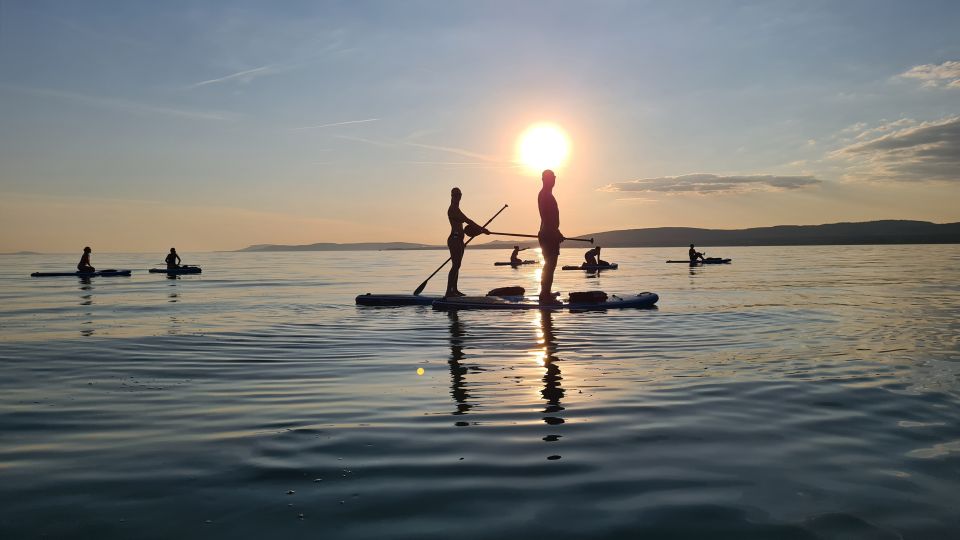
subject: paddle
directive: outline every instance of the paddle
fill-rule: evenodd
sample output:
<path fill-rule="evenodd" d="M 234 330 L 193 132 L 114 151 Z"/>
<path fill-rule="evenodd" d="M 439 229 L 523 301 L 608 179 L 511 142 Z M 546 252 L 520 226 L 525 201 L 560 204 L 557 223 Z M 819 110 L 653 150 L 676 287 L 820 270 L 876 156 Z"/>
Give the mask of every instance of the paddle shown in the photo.
<path fill-rule="evenodd" d="M 491 232 L 488 234 L 495 235 L 515 237 L 534 238 L 539 238 L 538 235 L 523 234 L 517 233 Z M 593 243 L 595 239 L 591 238 L 564 238 L 564 240 L 577 241 Z"/>
<path fill-rule="evenodd" d="M 413 294 L 415 296 L 419 296 L 426 286 L 429 280 L 441 270 L 446 264 L 452 260 L 452 257 L 448 257 L 446 261 L 442 264 L 416 288 Z M 504 210 L 509 206 L 506 204 L 480 228 L 485 228 L 490 223 Z M 475 237 L 472 237 L 465 242 L 464 246 L 470 243 Z"/>

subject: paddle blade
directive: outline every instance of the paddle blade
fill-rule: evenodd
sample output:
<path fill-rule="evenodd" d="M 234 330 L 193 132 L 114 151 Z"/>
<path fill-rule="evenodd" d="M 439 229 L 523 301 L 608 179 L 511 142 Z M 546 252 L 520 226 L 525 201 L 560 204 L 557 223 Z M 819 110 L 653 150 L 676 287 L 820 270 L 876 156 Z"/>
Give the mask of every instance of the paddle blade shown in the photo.
<path fill-rule="evenodd" d="M 414 296 L 419 296 L 425 288 L 428 280 L 426 280 L 420 284 L 420 286 L 415 289 L 413 293 Z"/>

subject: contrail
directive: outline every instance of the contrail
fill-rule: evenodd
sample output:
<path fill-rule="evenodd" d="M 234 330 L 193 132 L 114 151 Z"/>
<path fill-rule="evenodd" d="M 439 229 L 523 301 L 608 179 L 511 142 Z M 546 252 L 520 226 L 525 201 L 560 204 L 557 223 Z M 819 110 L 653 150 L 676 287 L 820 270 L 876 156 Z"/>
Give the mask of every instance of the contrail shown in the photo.
<path fill-rule="evenodd" d="M 372 122 L 381 120 L 378 118 L 372 118 L 368 119 L 356 120 L 337 122 L 310 126 L 299 127 L 295 128 L 291 128 L 291 132 L 292 131 L 323 128 L 344 125 L 364 123 Z"/>

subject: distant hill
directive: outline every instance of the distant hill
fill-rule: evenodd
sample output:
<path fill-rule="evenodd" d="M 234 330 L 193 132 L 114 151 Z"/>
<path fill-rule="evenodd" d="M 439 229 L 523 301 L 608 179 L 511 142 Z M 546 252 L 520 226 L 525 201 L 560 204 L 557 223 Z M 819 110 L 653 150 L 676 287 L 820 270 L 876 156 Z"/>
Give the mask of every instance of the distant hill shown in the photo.
<path fill-rule="evenodd" d="M 17 251 L 19 252 L 14 252 L 0 253 L 0 255 L 39 255 L 42 253 L 30 251 Z"/>
<path fill-rule="evenodd" d="M 679 227 L 646 228 L 599 232 L 580 236 L 595 239 L 595 245 L 606 247 L 681 247 L 693 243 L 700 246 L 840 245 L 899 244 L 937 244 L 960 243 L 960 223 L 937 224 L 929 222 L 904 220 L 882 220 L 878 221 L 801 226 L 784 225 L 780 226 L 727 230 Z M 478 247 L 505 249 L 518 243 L 513 241 L 496 241 Z M 534 241 L 520 243 L 528 246 L 535 245 Z M 574 247 L 569 243 L 565 243 L 564 247 Z"/>
<path fill-rule="evenodd" d="M 960 243 L 960 223 L 938 224 L 920 221 L 896 220 L 884 220 L 858 223 L 841 223 L 807 226 L 780 226 L 730 230 L 720 230 L 676 227 L 612 231 L 592 234 L 598 244 L 611 247 L 667 247 L 682 246 L 694 243 L 701 245 L 750 246 L 779 245 L 845 245 L 868 244 L 955 243 Z"/>
<path fill-rule="evenodd" d="M 676 227 L 646 228 L 599 232 L 579 236 L 595 238 L 595 245 L 606 247 L 680 247 L 693 243 L 702 246 L 837 245 L 894 244 L 945 244 L 960 243 L 960 223 L 937 224 L 923 221 L 899 220 L 883 220 L 867 222 L 793 226 L 789 225 L 730 230 Z M 322 243 L 306 245 L 255 245 L 238 251 L 330 251 L 446 249 L 446 246 L 396 242 L 382 243 L 352 243 L 348 244 Z M 474 245 L 470 247 L 485 249 L 508 249 L 514 245 L 535 246 L 537 240 L 501 240 Z M 568 242 L 563 245 L 568 248 L 587 246 L 587 244 Z"/>

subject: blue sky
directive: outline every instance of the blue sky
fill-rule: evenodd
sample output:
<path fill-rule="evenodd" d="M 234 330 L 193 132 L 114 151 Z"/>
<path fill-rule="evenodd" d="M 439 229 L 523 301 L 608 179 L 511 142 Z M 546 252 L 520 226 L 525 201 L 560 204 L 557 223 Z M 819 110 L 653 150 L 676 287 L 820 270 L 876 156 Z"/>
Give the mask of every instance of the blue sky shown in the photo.
<path fill-rule="evenodd" d="M 885 218 L 960 221 L 960 31 L 960 2 L 363 2 L 57 2 L 5 0 L 0 5 L 0 249 L 68 250 L 91 242 L 108 250 L 157 249 L 172 243 L 192 249 L 228 249 L 266 242 L 397 240 L 443 243 L 448 189 L 456 184 L 464 190 L 464 209 L 479 220 L 506 202 L 512 207 L 499 221 L 503 228 L 536 231 L 537 177 L 515 163 L 515 140 L 528 125 L 547 120 L 565 129 L 573 149 L 558 184 L 564 231 L 573 234 L 620 228 L 674 225 L 718 228 Z"/>

